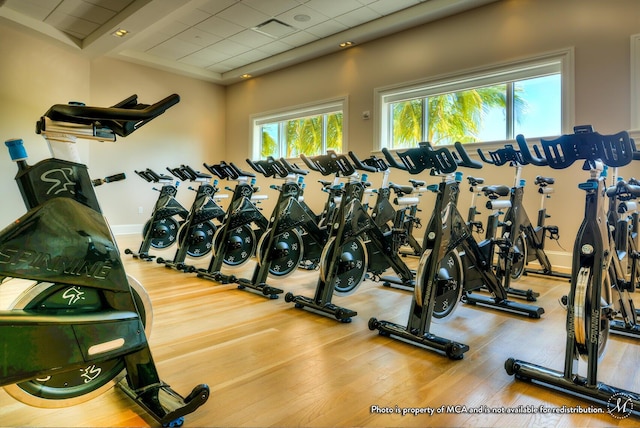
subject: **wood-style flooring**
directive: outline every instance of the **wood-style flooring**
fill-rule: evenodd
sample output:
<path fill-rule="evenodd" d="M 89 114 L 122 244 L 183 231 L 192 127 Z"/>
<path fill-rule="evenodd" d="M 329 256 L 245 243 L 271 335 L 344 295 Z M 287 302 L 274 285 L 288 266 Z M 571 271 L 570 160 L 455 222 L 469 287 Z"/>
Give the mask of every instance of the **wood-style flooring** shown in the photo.
<path fill-rule="evenodd" d="M 433 325 L 433 333 L 470 345 L 463 359 L 455 362 L 440 354 L 376 334 L 366 327 L 370 317 L 406 324 L 412 293 L 388 288 L 367 279 L 353 295 L 333 299 L 336 304 L 358 311 L 352 323 L 344 324 L 327 317 L 296 308 L 282 297 L 273 301 L 255 293 L 170 270 L 159 265 L 123 256 L 127 271 L 145 285 L 153 304 L 154 314 L 150 344 L 163 381 L 186 396 L 196 384 L 207 383 L 211 389 L 211 399 L 195 413 L 186 417 L 186 427 L 300 427 L 359 426 L 392 427 L 458 426 L 473 427 L 500 426 L 638 426 L 640 419 L 615 419 L 603 407 L 528 383 L 515 380 L 504 371 L 505 359 L 514 357 L 558 370 L 563 368 L 565 343 L 565 312 L 558 302 L 569 287 L 567 280 L 531 275 L 523 278 L 516 286 L 541 292 L 537 303 L 547 312 L 538 320 L 461 304 L 448 321 Z M 153 426 L 157 423 L 115 387 L 98 397 L 78 406 L 46 410 L 23 405 L 0 388 L 0 426 L 74 427 Z M 611 337 L 600 367 L 599 380 L 632 391 L 640 391 L 640 355 L 637 340 Z M 313 296 L 318 271 L 301 271 L 271 284 L 296 294 Z M 118 245 L 136 249 L 141 239 L 137 236 L 120 236 Z M 252 260 L 235 273 L 240 277 L 250 277 L 255 265 Z M 604 414 L 565 413 L 577 409 L 604 409 Z M 433 409 L 434 413 L 410 414 L 414 408 Z M 174 248 L 154 254 L 171 258 Z M 418 264 L 416 258 L 405 258 L 413 268 Z M 206 268 L 208 259 L 196 263 Z"/>

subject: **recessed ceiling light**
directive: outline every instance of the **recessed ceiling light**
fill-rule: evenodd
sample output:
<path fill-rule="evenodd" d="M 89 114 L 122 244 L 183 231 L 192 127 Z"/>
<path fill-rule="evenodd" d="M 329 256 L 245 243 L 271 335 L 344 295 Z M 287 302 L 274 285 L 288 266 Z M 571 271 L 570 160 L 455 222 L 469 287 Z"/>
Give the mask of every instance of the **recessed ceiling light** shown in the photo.
<path fill-rule="evenodd" d="M 127 30 L 123 29 L 119 29 L 114 32 L 111 34 L 117 37 L 122 37 L 126 36 L 129 32 Z"/>
<path fill-rule="evenodd" d="M 347 41 L 342 43 L 341 43 L 338 45 L 342 48 L 345 48 L 353 45 L 355 43 L 351 41 Z"/>
<path fill-rule="evenodd" d="M 245 74 L 247 73 L 243 74 L 240 77 L 243 79 L 247 79 L 252 77 L 252 75 L 250 74 Z"/>

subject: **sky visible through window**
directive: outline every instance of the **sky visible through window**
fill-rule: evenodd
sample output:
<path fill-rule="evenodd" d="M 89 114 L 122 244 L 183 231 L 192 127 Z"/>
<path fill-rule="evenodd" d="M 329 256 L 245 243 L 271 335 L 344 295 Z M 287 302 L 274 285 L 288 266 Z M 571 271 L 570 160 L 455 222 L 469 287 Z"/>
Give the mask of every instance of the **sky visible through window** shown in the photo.
<path fill-rule="evenodd" d="M 520 95 L 526 102 L 526 107 L 521 117 L 516 117 L 514 125 L 514 135 L 522 134 L 526 137 L 536 137 L 555 136 L 561 134 L 561 74 L 556 74 L 516 82 L 516 91 L 521 91 Z M 506 119 L 504 109 L 496 107 L 486 114 L 483 126 L 479 134 L 479 141 L 493 141 L 505 139 Z"/>

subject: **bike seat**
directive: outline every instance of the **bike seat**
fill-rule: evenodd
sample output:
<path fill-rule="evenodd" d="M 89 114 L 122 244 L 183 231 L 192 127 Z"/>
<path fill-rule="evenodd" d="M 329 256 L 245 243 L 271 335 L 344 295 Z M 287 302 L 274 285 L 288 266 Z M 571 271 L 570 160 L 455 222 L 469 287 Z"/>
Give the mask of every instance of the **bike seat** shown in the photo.
<path fill-rule="evenodd" d="M 505 185 L 491 185 L 483 188 L 482 190 L 486 196 L 490 199 L 495 199 L 509 195 L 511 189 Z"/>
<path fill-rule="evenodd" d="M 389 183 L 389 188 L 393 190 L 397 195 L 411 194 L 414 190 L 414 186 L 404 186 L 398 185 L 391 183 Z"/>
<path fill-rule="evenodd" d="M 467 179 L 470 185 L 472 186 L 476 186 L 480 184 L 483 184 L 485 180 L 482 178 L 477 177 L 467 176 Z"/>
<path fill-rule="evenodd" d="M 536 176 L 535 180 L 535 184 L 542 187 L 554 184 L 555 181 L 554 178 L 548 177 Z"/>
<path fill-rule="evenodd" d="M 622 180 L 617 182 L 615 186 L 611 186 L 607 188 L 606 193 L 609 198 L 615 198 L 621 201 L 627 201 L 636 198 L 640 196 L 640 186 L 630 184 Z"/>
<path fill-rule="evenodd" d="M 421 180 L 409 179 L 408 181 L 411 183 L 414 188 L 424 187 L 426 184 L 426 182 Z"/>
<path fill-rule="evenodd" d="M 143 125 L 165 112 L 166 110 L 180 101 L 180 97 L 175 93 L 151 105 L 137 103 L 137 95 L 133 95 L 117 104 L 111 107 L 90 107 L 81 103 L 59 104 L 53 105 L 43 116 L 55 121 L 87 125 L 92 124 L 97 125 L 101 128 L 108 128 L 121 137 L 127 136 Z M 37 125 L 37 134 L 45 130 L 45 125 L 42 119 Z"/>

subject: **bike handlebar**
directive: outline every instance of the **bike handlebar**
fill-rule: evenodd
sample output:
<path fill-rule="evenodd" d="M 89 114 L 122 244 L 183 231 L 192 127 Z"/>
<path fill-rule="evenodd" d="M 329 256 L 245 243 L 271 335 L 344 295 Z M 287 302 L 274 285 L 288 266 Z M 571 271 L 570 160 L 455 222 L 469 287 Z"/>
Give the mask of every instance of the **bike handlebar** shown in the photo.
<path fill-rule="evenodd" d="M 349 156 L 353 162 L 356 169 L 369 172 L 379 172 L 384 171 L 388 169 L 387 163 L 382 159 L 380 159 L 373 155 L 366 159 L 360 160 L 354 152 L 349 151 Z"/>
<path fill-rule="evenodd" d="M 512 144 L 508 144 L 494 151 L 488 151 L 490 159 L 485 156 L 482 150 L 478 147 L 477 151 L 481 159 L 486 163 L 498 166 L 504 165 L 508 162 L 511 166 L 518 165 L 527 165 L 529 162 L 524 157 L 521 151 L 515 149 Z"/>
<path fill-rule="evenodd" d="M 353 166 L 349 161 L 346 156 L 342 154 L 337 154 L 334 150 L 329 150 L 325 155 L 317 155 L 310 158 L 306 157 L 304 154 L 300 154 L 301 158 L 310 169 L 317 171 L 324 175 L 336 175 L 349 176 L 354 174 L 355 170 Z"/>
<path fill-rule="evenodd" d="M 418 174 L 426 169 L 430 169 L 430 175 L 447 174 L 454 172 L 457 168 L 458 164 L 475 168 L 482 165 L 469 159 L 464 149 L 456 147 L 463 160 L 456 160 L 448 148 L 444 147 L 435 150 L 427 143 L 420 143 L 419 147 L 410 148 L 405 151 L 395 151 L 403 164 L 398 163 L 394 157 L 387 148 L 383 148 L 382 151 L 390 165 L 396 168 L 408 171 L 411 174 Z"/>
<path fill-rule="evenodd" d="M 280 157 L 280 161 L 282 165 L 289 173 L 301 175 L 307 175 L 309 171 L 301 169 L 294 163 L 291 163 L 287 161 L 284 157 Z"/>
<path fill-rule="evenodd" d="M 275 159 L 271 156 L 268 156 L 266 160 L 261 160 L 253 161 L 249 159 L 246 159 L 247 163 L 257 172 L 262 174 L 266 177 L 273 177 L 278 176 L 282 178 L 286 178 L 289 174 L 279 161 Z"/>
<path fill-rule="evenodd" d="M 111 107 L 90 107 L 79 103 L 61 104 L 53 105 L 43 116 L 37 125 L 37 134 L 45 129 L 44 116 L 55 121 L 86 125 L 97 124 L 102 128 L 108 128 L 121 137 L 125 137 L 137 129 L 163 113 L 168 109 L 179 102 L 180 98 L 177 94 L 173 94 L 151 105 L 139 103 L 135 94 Z"/>
<path fill-rule="evenodd" d="M 625 130 L 616 134 L 604 135 L 592 131 L 590 127 L 579 126 L 574 128 L 575 134 L 566 134 L 552 140 L 539 139 L 544 155 L 537 146 L 533 146 L 537 157 L 532 156 L 526 140 L 521 134 L 515 137 L 524 159 L 529 162 L 539 166 L 547 165 L 555 169 L 563 169 L 568 167 L 578 160 L 585 160 L 585 162 L 593 162 L 599 160 L 611 167 L 620 167 L 628 164 L 633 160 L 640 160 L 640 154 L 635 150 L 634 143 Z"/>

